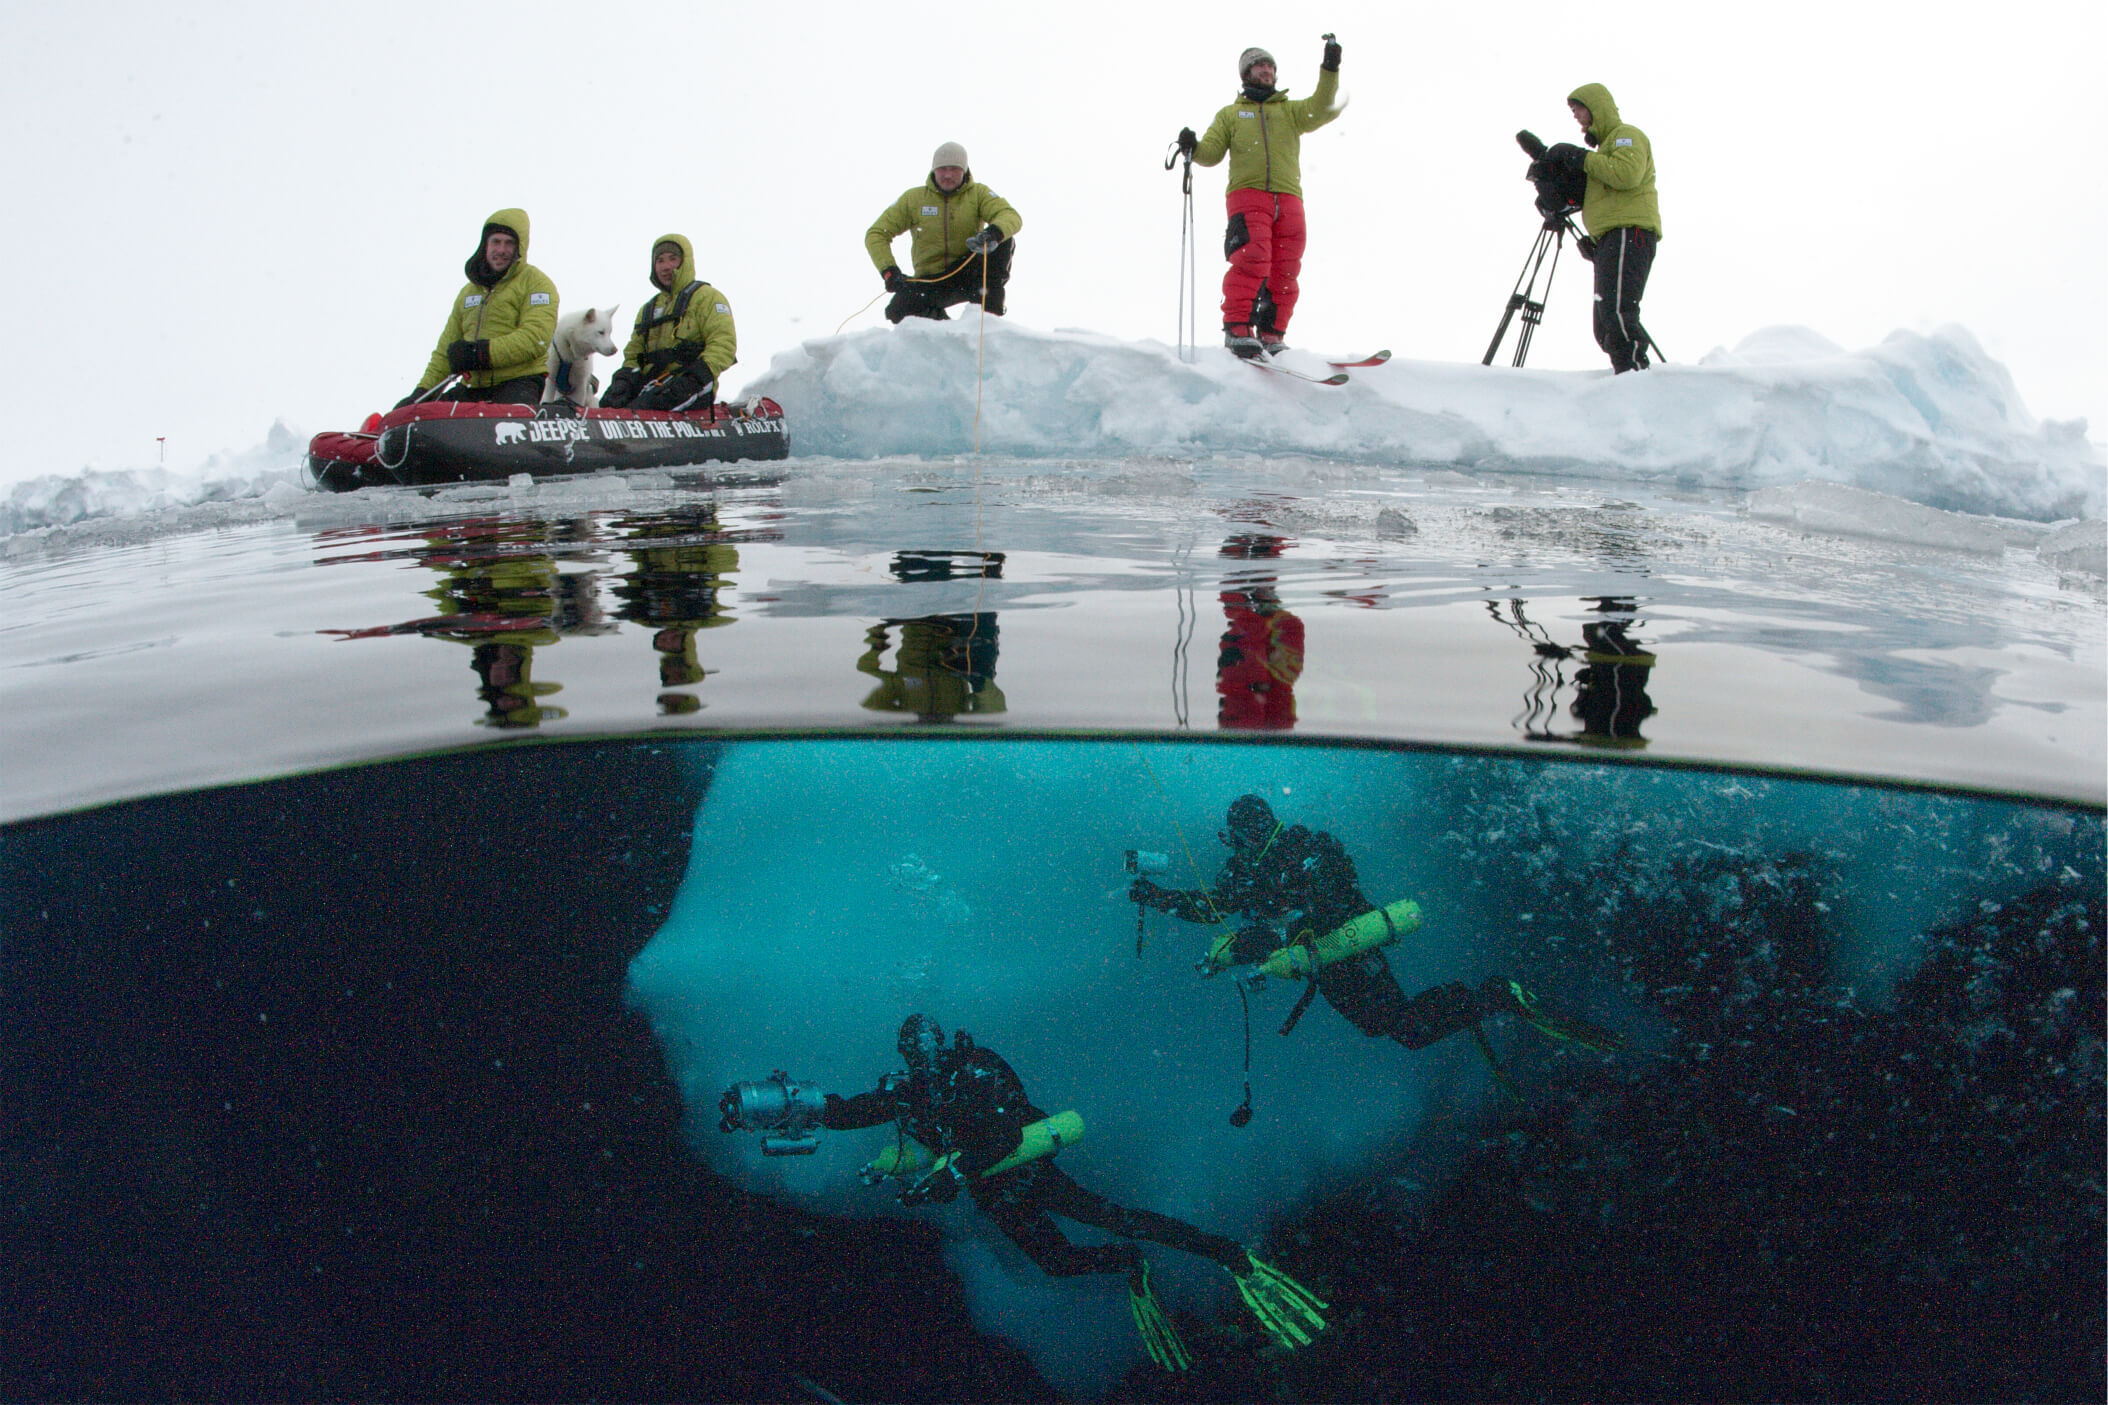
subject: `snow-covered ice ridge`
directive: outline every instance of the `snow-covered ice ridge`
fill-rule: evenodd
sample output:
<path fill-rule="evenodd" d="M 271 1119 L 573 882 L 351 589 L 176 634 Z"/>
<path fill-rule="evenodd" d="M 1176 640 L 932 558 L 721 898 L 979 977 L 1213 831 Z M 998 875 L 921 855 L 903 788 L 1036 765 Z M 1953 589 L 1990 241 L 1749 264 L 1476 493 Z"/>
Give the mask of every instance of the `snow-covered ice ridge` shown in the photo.
<path fill-rule="evenodd" d="M 1807 329 L 1767 329 L 1694 365 L 1670 364 L 1633 376 L 1395 360 L 1334 389 L 1256 373 L 1209 346 L 1189 365 L 1159 342 L 1126 343 L 1075 330 L 1047 334 L 995 322 L 983 330 L 973 317 L 815 340 L 780 356 L 749 389 L 785 406 L 796 452 L 850 458 L 969 453 L 974 447 L 977 364 L 984 377 L 978 401 L 980 450 L 1002 456 L 1280 454 L 1754 490 L 1811 480 L 1838 483 L 1944 510 L 2046 521 L 2101 514 L 2107 470 L 2082 421 L 2038 423 L 2025 409 L 2009 375 L 1959 326 L 1928 336 L 1898 331 L 1874 349 L 1849 354 Z M 1288 364 L 1322 370 L 1321 358 L 1291 353 Z M 1378 348 L 1331 348 L 1346 356 Z"/>
<path fill-rule="evenodd" d="M 972 314 L 952 322 L 916 322 L 809 341 L 781 355 L 740 393 L 771 396 L 786 408 L 794 454 L 846 460 L 955 457 L 975 451 L 1005 459 L 1174 457 L 1204 461 L 1290 455 L 1405 467 L 1530 474 L 1749 492 L 1753 511 L 1819 530 L 1890 536 L 1911 516 L 1821 489 L 1829 485 L 1927 509 L 2042 523 L 2103 517 L 2108 465 L 2082 420 L 2038 422 L 2026 411 L 2008 373 L 1958 326 L 1928 336 L 1898 331 L 1876 348 L 1848 353 L 1808 329 L 1770 328 L 1692 364 L 1668 364 L 1631 376 L 1402 360 L 1354 372 L 1350 385 L 1328 388 L 1249 370 L 1212 345 L 1184 363 L 1172 347 L 1072 330 L 1045 332 Z M 156 469 L 89 470 L 17 484 L 0 511 L 4 533 L 219 503 L 250 503 L 266 515 L 302 498 L 303 435 L 279 423 L 256 449 L 215 458 L 189 476 Z M 1920 523 L 1901 530 L 1903 539 L 1970 547 Z M 1319 369 L 1319 357 L 1296 351 L 1290 363 Z"/>

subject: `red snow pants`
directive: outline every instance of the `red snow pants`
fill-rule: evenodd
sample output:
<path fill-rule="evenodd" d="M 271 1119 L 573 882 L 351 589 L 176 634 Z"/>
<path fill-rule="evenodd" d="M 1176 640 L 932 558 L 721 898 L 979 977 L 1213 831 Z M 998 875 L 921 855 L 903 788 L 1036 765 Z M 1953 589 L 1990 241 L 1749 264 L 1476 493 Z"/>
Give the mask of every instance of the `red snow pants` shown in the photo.
<path fill-rule="evenodd" d="M 1306 243 L 1304 201 L 1298 196 L 1245 189 L 1230 192 L 1227 199 L 1229 220 L 1224 253 L 1230 264 L 1224 278 L 1223 324 L 1227 326 L 1253 324 L 1253 305 L 1264 285 L 1273 305 L 1272 329 L 1285 333 L 1299 294 L 1299 274 Z"/>

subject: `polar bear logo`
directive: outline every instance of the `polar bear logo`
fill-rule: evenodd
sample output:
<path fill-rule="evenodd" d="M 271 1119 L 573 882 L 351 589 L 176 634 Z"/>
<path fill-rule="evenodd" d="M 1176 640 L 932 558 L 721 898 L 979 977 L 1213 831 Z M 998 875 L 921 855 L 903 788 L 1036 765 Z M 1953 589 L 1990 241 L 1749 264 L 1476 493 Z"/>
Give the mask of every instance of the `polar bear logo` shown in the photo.
<path fill-rule="evenodd" d="M 500 446 L 522 442 L 526 437 L 526 428 L 524 424 L 517 422 L 501 421 L 495 425 L 495 443 Z"/>

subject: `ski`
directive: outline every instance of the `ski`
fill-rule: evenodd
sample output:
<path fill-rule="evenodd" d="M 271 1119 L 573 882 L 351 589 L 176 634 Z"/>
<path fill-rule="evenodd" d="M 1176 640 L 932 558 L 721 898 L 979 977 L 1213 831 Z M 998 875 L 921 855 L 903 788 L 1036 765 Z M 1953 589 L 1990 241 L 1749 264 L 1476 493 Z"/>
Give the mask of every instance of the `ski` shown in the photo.
<path fill-rule="evenodd" d="M 1269 373 L 1301 379 L 1314 384 L 1335 386 L 1347 384 L 1350 378 L 1344 371 L 1337 371 L 1329 376 L 1317 376 L 1261 359 L 1238 358 L 1245 364 Z"/>
<path fill-rule="evenodd" d="M 1390 359 L 1392 354 L 1389 350 L 1382 350 L 1361 358 L 1349 360 L 1331 360 L 1327 362 L 1335 369 L 1344 369 L 1382 365 Z"/>

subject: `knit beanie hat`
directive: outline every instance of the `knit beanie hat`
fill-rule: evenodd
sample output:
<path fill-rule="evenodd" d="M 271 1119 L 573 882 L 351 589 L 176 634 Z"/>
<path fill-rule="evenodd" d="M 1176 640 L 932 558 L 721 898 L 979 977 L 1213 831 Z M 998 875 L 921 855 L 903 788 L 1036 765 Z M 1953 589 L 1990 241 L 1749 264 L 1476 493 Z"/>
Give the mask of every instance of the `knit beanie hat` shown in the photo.
<path fill-rule="evenodd" d="M 966 169 L 970 166 L 965 148 L 960 143 L 947 141 L 937 148 L 932 159 L 932 169 L 950 166 Z"/>
<path fill-rule="evenodd" d="M 1240 81 L 1249 81 L 1249 70 L 1258 62 L 1275 63 L 1274 56 L 1264 49 L 1256 46 L 1243 50 L 1238 63 L 1238 74 Z"/>

